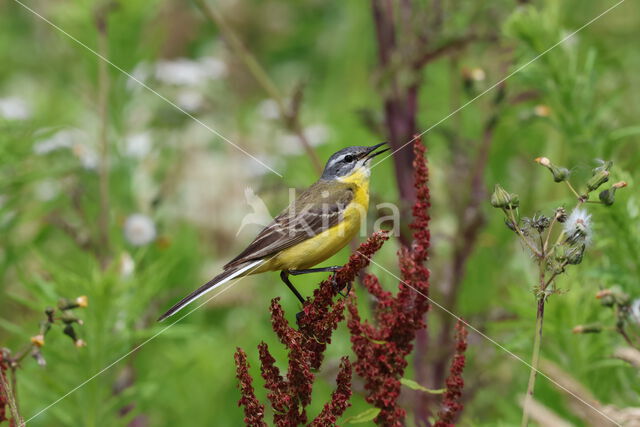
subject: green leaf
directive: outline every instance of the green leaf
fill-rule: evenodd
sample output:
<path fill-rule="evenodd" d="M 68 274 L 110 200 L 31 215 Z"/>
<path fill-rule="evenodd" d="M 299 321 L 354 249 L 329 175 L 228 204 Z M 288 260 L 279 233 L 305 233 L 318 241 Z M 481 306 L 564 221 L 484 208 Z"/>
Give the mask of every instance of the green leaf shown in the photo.
<path fill-rule="evenodd" d="M 370 408 L 354 416 L 347 418 L 344 422 L 351 424 L 359 424 L 369 422 L 373 420 L 381 411 L 379 408 Z"/>
<path fill-rule="evenodd" d="M 409 388 L 413 390 L 421 391 L 432 394 L 442 394 L 447 390 L 445 389 L 430 389 L 423 386 L 413 380 L 405 378 L 401 378 L 400 380 L 401 384 L 402 384 Z"/>
<path fill-rule="evenodd" d="M 620 128 L 615 130 L 610 133 L 610 137 L 612 140 L 616 140 L 640 134 L 640 126 L 630 126 L 628 127 Z"/>

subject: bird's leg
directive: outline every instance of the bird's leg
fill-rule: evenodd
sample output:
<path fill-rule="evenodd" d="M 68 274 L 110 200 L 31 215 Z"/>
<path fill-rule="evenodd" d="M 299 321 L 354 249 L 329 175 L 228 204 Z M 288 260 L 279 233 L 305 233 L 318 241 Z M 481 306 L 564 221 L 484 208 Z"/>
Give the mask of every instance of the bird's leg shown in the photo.
<path fill-rule="evenodd" d="M 322 272 L 335 272 L 339 270 L 342 266 L 330 266 L 326 267 L 322 267 L 309 269 L 299 270 L 292 270 L 288 271 L 289 274 L 294 275 L 298 275 L 311 273 Z M 342 294 L 342 291 L 344 288 L 337 289 L 338 285 L 334 278 L 332 278 L 333 285 L 337 290 L 340 295 L 344 297 L 348 296 L 351 289 L 351 285 L 350 282 L 347 286 L 346 294 Z"/>
<path fill-rule="evenodd" d="M 288 273 L 292 275 L 299 275 L 311 273 L 322 272 L 335 272 L 341 268 L 341 266 L 327 266 L 329 267 L 324 267 L 308 269 L 298 270 L 289 270 Z"/>
<path fill-rule="evenodd" d="M 286 270 L 282 270 L 280 275 L 281 279 L 295 295 L 304 306 L 305 300 L 302 296 L 290 281 L 288 277 L 290 272 Z"/>

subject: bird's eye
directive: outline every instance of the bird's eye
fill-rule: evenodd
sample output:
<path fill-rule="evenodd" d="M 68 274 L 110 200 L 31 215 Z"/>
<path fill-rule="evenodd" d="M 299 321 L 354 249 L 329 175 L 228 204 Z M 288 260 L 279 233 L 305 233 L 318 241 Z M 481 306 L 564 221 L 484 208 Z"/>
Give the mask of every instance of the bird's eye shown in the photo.
<path fill-rule="evenodd" d="M 354 156 L 350 155 L 347 155 L 344 157 L 344 161 L 348 163 L 352 162 L 353 160 L 354 162 Z"/>

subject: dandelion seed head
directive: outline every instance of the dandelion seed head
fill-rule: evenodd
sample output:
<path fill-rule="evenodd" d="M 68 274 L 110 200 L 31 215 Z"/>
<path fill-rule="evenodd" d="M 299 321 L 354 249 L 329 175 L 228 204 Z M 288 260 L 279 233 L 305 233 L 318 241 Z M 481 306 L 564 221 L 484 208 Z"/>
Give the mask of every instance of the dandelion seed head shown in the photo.
<path fill-rule="evenodd" d="M 588 213 L 586 209 L 579 208 L 575 208 L 571 213 L 563 225 L 564 232 L 568 237 L 568 239 L 574 242 L 579 242 L 587 245 L 591 243 L 592 233 L 591 214 Z"/>
<path fill-rule="evenodd" d="M 138 213 L 128 216 L 124 225 L 124 234 L 127 241 L 134 246 L 143 246 L 152 242 L 156 236 L 156 226 L 152 219 L 146 215 Z"/>

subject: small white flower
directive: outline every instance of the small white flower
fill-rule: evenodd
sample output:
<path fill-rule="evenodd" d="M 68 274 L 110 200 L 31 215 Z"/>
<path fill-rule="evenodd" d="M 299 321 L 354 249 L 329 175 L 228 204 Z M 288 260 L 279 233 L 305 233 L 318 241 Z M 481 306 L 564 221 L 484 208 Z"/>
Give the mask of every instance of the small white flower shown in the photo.
<path fill-rule="evenodd" d="M 324 125 L 320 124 L 317 124 L 306 127 L 304 130 L 304 134 L 308 137 L 309 143 L 313 146 L 317 146 L 322 144 L 326 142 L 330 136 L 330 132 L 328 127 Z"/>
<path fill-rule="evenodd" d="M 6 98 L 0 98 L 0 117 L 4 118 L 8 120 L 24 120 L 28 119 L 31 115 L 31 111 L 29 107 L 26 102 L 22 99 L 18 97 L 8 97 Z"/>
<path fill-rule="evenodd" d="M 49 201 L 55 198 L 59 194 L 60 190 L 60 185 L 58 181 L 50 179 L 46 179 L 41 181 L 36 185 L 34 189 L 36 198 L 41 201 Z"/>
<path fill-rule="evenodd" d="M 160 81 L 167 84 L 177 85 L 194 86 L 201 82 L 203 74 L 200 64 L 195 61 L 185 58 L 181 58 L 172 61 L 166 60 L 159 61 L 156 65 L 155 70 L 155 78 Z"/>
<path fill-rule="evenodd" d="M 94 148 L 84 143 L 76 143 L 72 148 L 73 153 L 80 161 L 83 167 L 88 170 L 95 170 L 98 165 L 98 155 Z"/>
<path fill-rule="evenodd" d="M 176 102 L 180 107 L 189 112 L 195 112 L 199 110 L 204 104 L 204 98 L 201 92 L 195 90 L 187 89 L 180 91 L 177 95 Z"/>
<path fill-rule="evenodd" d="M 129 157 L 141 159 L 147 156 L 151 149 L 152 142 L 150 132 L 143 132 L 130 135 L 125 139 L 125 154 Z"/>
<path fill-rule="evenodd" d="M 62 129 L 48 137 L 38 141 L 33 147 L 33 152 L 38 155 L 44 155 L 57 150 L 72 148 L 75 142 L 79 141 L 86 137 L 82 132 L 76 129 Z"/>
<path fill-rule="evenodd" d="M 149 66 L 146 62 L 142 62 L 137 64 L 130 74 L 130 75 L 126 83 L 126 89 L 131 90 L 142 87 L 141 83 L 144 84 L 149 77 L 150 73 Z"/>
<path fill-rule="evenodd" d="M 138 213 L 128 216 L 124 225 L 124 234 L 127 241 L 134 246 L 142 246 L 150 243 L 156 238 L 156 229 L 155 224 L 151 218 L 143 214 Z"/>
<path fill-rule="evenodd" d="M 563 225 L 564 232 L 570 241 L 583 243 L 587 245 L 590 244 L 592 236 L 591 216 L 585 209 L 575 208 L 567 219 Z"/>
<path fill-rule="evenodd" d="M 127 278 L 132 276 L 135 270 L 135 262 L 131 256 L 127 251 L 121 254 L 118 262 L 119 266 L 119 271 L 122 278 Z"/>
<path fill-rule="evenodd" d="M 264 118 L 270 120 L 276 120 L 280 118 L 280 114 L 277 102 L 272 99 L 266 99 L 258 105 L 257 109 L 260 115 Z"/>
<path fill-rule="evenodd" d="M 155 67 L 155 78 L 163 83 L 180 86 L 195 86 L 207 80 L 214 80 L 224 77 L 227 73 L 227 68 L 225 62 L 215 57 L 205 57 L 198 60 L 194 60 L 187 58 L 180 58 L 173 60 L 167 60 L 159 61 Z"/>
<path fill-rule="evenodd" d="M 199 61 L 205 73 L 207 78 L 212 79 L 218 79 L 222 78 L 226 76 L 228 71 L 226 63 L 222 60 L 218 58 L 214 57 L 202 57 Z"/>

